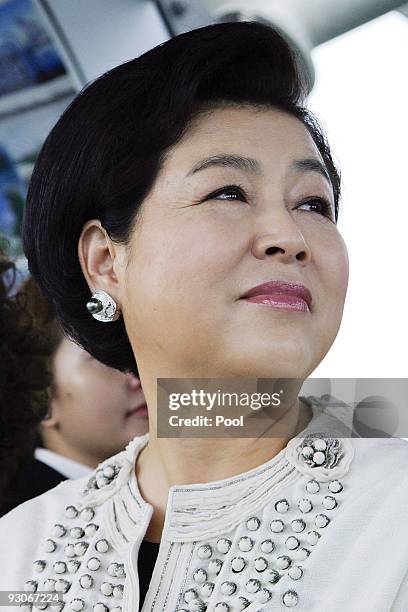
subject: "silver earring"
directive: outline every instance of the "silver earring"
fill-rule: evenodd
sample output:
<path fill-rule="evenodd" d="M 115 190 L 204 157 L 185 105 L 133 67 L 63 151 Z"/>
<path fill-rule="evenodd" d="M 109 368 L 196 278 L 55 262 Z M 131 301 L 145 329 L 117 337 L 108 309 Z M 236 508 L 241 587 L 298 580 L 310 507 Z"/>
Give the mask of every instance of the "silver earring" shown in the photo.
<path fill-rule="evenodd" d="M 92 294 L 91 299 L 87 302 L 86 307 L 95 319 L 102 322 L 109 322 L 117 320 L 121 314 L 114 299 L 106 292 L 102 290 L 98 290 Z"/>

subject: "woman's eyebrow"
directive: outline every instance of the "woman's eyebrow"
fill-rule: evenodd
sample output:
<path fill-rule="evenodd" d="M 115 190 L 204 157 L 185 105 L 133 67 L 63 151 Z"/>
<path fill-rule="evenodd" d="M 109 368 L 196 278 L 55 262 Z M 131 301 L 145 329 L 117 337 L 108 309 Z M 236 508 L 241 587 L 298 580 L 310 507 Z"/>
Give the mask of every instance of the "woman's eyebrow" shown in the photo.
<path fill-rule="evenodd" d="M 207 168 L 223 166 L 224 167 L 230 167 L 248 172 L 251 172 L 260 175 L 264 175 L 262 164 L 254 158 L 246 157 L 240 155 L 230 154 L 215 154 L 196 163 L 186 176 L 187 177 Z M 323 176 L 331 186 L 331 181 L 328 173 L 323 163 L 317 158 L 312 157 L 294 160 L 291 164 L 289 169 L 304 172 L 317 172 Z"/>
<path fill-rule="evenodd" d="M 322 175 L 327 181 L 331 186 L 332 184 L 330 177 L 324 164 L 318 159 L 313 157 L 314 158 L 307 158 L 294 160 L 289 168 L 303 172 L 316 172 Z"/>
<path fill-rule="evenodd" d="M 227 166 L 246 171 L 252 172 L 261 175 L 263 174 L 262 168 L 262 164 L 256 159 L 233 154 L 216 154 L 200 161 L 196 163 L 186 176 L 189 176 L 199 171 L 215 166 Z"/>

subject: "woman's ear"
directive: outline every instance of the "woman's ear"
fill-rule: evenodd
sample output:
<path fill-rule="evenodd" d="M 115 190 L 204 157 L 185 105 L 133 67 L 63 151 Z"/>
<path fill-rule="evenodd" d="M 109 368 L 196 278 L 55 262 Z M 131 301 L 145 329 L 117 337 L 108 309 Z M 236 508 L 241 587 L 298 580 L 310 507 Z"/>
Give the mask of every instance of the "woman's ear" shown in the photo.
<path fill-rule="evenodd" d="M 46 430 L 54 429 L 58 427 L 59 420 L 58 417 L 58 411 L 55 406 L 54 399 L 51 399 L 48 409 L 47 415 L 40 421 L 40 427 Z"/>
<path fill-rule="evenodd" d="M 78 256 L 83 273 L 87 283 L 92 293 L 97 290 L 105 290 L 115 301 L 119 305 L 121 301 L 119 280 L 115 271 L 115 260 L 118 256 L 119 251 L 119 247 L 113 243 L 97 218 L 86 222 L 82 229 L 78 244 Z"/>

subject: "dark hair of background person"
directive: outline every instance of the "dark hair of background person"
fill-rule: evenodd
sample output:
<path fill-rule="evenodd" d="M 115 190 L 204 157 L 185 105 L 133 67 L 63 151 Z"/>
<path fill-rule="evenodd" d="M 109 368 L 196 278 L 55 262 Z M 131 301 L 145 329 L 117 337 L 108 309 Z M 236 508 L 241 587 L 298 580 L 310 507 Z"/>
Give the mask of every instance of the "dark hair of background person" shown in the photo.
<path fill-rule="evenodd" d="M 54 303 L 65 332 L 95 358 L 108 366 L 138 374 L 136 361 L 126 332 L 123 317 L 108 324 L 99 323 L 87 312 L 86 303 L 91 295 L 81 269 L 77 251 L 81 229 L 88 219 L 98 218 L 113 242 L 127 244 L 143 204 L 166 158 L 166 151 L 178 142 L 194 119 L 207 111 L 229 103 L 281 109 L 298 118 L 309 131 L 325 163 L 332 182 L 337 223 L 340 191 L 340 173 L 334 162 L 321 124 L 303 105 L 307 95 L 306 78 L 300 68 L 298 57 L 280 33 L 270 26 L 255 22 L 227 22 L 204 27 L 184 33 L 105 73 L 80 92 L 65 111 L 47 138 L 36 162 L 29 189 L 23 224 L 23 244 L 31 272 L 48 298 Z"/>
<path fill-rule="evenodd" d="M 15 295 L 9 297 L 16 282 L 16 269 L 14 263 L 6 258 L 5 248 L 0 247 L 0 437 L 0 495 L 7 490 L 31 458 L 35 447 L 41 445 L 41 438 L 38 430 L 40 421 L 46 417 L 53 392 L 52 357 L 63 336 L 63 332 L 57 321 L 53 310 L 42 296 L 35 282 L 30 277 Z"/>

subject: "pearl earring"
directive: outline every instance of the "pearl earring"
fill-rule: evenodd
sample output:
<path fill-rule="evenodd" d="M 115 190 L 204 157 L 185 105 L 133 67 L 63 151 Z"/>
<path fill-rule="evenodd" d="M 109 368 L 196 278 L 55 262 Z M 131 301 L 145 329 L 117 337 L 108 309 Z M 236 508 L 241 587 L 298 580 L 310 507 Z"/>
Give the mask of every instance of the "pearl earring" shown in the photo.
<path fill-rule="evenodd" d="M 117 320 L 121 314 L 114 299 L 106 292 L 102 290 L 98 290 L 92 294 L 91 299 L 87 302 L 86 307 L 95 319 L 102 322 L 111 322 Z"/>

